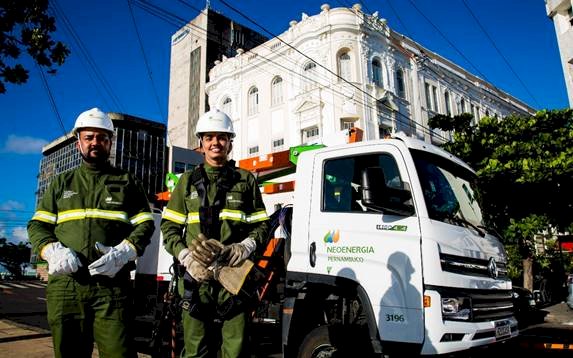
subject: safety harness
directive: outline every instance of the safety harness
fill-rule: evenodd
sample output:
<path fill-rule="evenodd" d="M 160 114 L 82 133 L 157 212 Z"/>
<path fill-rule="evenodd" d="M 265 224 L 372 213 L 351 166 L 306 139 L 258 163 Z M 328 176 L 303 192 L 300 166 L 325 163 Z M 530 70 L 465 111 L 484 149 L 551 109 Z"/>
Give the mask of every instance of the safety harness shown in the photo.
<path fill-rule="evenodd" d="M 231 160 L 223 169 L 216 183 L 217 191 L 212 204 L 209 203 L 206 186 L 207 176 L 204 168 L 202 164 L 195 168 L 191 175 L 191 182 L 197 192 L 200 202 L 199 215 L 201 232 L 209 238 L 220 240 L 220 222 L 219 215 L 225 204 L 227 192 L 240 180 L 240 174 L 235 170 L 234 161 Z M 237 296 L 232 296 L 220 305 L 213 303 L 209 303 L 201 302 L 200 297 L 199 288 L 201 284 L 194 279 L 185 269 L 179 271 L 184 273 L 183 278 L 184 293 L 180 304 L 183 309 L 189 312 L 192 317 L 202 320 L 208 320 L 223 321 L 232 318 L 242 310 L 244 300 Z M 215 284 L 212 294 L 216 300 L 221 287 Z"/>

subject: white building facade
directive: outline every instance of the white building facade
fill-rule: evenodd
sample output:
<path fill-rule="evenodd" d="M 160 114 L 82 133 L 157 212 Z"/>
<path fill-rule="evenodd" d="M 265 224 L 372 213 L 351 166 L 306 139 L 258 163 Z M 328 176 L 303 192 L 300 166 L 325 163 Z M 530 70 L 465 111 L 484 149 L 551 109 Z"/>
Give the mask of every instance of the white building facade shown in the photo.
<path fill-rule="evenodd" d="M 378 139 L 394 132 L 402 131 L 409 135 L 438 143 L 448 139 L 450 134 L 430 130 L 427 124 L 429 118 L 437 114 L 455 115 L 467 112 L 473 114 L 476 120 L 484 116 L 497 116 L 501 118 L 511 113 L 527 114 L 535 112 L 533 108 L 466 71 L 455 64 L 424 48 L 412 40 L 390 29 L 385 20 L 362 12 L 359 4 L 349 8 L 331 8 L 326 3 L 315 17 L 303 14 L 300 21 L 291 21 L 289 29 L 277 37 L 246 52 L 239 50 L 237 55 L 217 63 L 209 73 L 209 81 L 206 86 L 210 107 L 222 109 L 233 118 L 237 136 L 234 142 L 233 158 L 240 159 L 283 150 L 295 145 L 318 143 L 337 132 L 353 126 L 364 130 L 364 140 Z"/>
<path fill-rule="evenodd" d="M 573 108 L 573 0 L 545 0 L 547 15 L 551 18 L 554 23 L 555 30 L 558 43 L 567 91 L 570 108 Z"/>

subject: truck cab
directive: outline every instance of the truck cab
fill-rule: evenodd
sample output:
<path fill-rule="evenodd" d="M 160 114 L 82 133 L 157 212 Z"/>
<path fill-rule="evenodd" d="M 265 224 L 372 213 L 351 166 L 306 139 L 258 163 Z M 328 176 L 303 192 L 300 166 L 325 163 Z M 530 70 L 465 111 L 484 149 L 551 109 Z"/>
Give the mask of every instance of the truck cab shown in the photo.
<path fill-rule="evenodd" d="M 507 258 L 502 243 L 484 225 L 475 173 L 463 161 L 433 145 L 404 136 L 394 138 L 328 147 L 302 153 L 297 162 L 289 256 L 286 277 L 287 288 L 283 310 L 283 342 L 287 355 L 304 356 L 318 347 L 342 350 L 358 346 L 357 340 L 365 340 L 372 353 L 410 352 L 414 354 L 441 354 L 463 350 L 515 337 L 518 333 L 511 297 L 511 284 L 506 271 Z"/>

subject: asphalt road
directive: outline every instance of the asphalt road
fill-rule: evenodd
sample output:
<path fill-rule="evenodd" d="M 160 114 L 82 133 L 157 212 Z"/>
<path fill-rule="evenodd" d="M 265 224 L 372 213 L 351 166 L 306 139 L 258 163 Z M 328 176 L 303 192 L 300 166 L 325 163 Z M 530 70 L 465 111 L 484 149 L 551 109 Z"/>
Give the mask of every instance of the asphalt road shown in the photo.
<path fill-rule="evenodd" d="M 46 319 L 45 283 L 37 281 L 0 281 L 0 357 L 13 357 L 44 358 L 53 357 L 53 353 L 50 334 Z M 490 358 L 494 356 L 507 356 L 539 354 L 546 356 L 573 356 L 573 310 L 569 309 L 564 302 L 543 308 L 538 314 L 528 315 L 530 322 L 520 328 L 520 334 L 518 338 L 488 347 L 458 353 L 450 357 Z M 140 358 L 150 357 L 144 354 L 140 354 Z M 98 357 L 96 349 L 92 357 Z M 271 357 L 267 355 L 259 357 Z"/>

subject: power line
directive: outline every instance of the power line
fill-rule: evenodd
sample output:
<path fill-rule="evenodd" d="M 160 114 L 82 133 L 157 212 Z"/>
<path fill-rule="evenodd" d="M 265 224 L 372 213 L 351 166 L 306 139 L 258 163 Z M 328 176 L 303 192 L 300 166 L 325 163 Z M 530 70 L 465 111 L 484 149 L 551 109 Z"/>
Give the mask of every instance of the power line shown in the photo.
<path fill-rule="evenodd" d="M 277 39 L 304 57 L 308 59 L 328 72 L 349 85 L 354 88 L 361 92 L 367 96 L 374 99 L 377 103 L 378 99 L 373 96 L 349 81 L 339 75 L 323 65 L 313 59 L 271 32 L 261 25 L 242 12 L 226 2 L 225 0 L 220 0 L 220 2 L 252 23 L 273 37 Z M 382 104 L 398 115 L 406 118 L 410 121 L 418 125 L 422 128 L 426 127 L 398 111 L 395 111 L 390 107 L 384 103 Z M 428 132 L 434 134 L 440 136 L 433 132 Z M 442 137 L 442 139 L 446 139 Z"/>
<path fill-rule="evenodd" d="M 373 99 L 377 103 L 385 107 L 396 114 L 395 120 L 408 126 L 414 126 L 421 129 L 424 133 L 431 134 L 444 140 L 448 140 L 428 127 L 423 125 L 400 112 L 393 109 L 385 103 L 380 101 L 376 98 L 322 65 L 318 63 L 308 56 L 265 29 L 253 20 L 249 19 L 239 11 L 242 16 L 246 18 L 251 22 L 262 28 L 281 42 L 292 48 L 316 65 L 320 66 L 336 77 L 352 86 L 360 92 Z M 231 41 L 226 39 L 222 39 L 214 33 L 200 27 L 192 23 L 188 23 L 181 18 L 144 0 L 138 0 L 135 4 L 153 15 L 161 18 L 179 27 L 183 26 L 177 22 L 184 23 L 183 27 L 213 36 L 218 41 L 225 41 L 228 45 L 232 45 Z M 316 78 L 308 77 L 298 72 L 277 63 L 269 58 L 257 53 L 252 50 L 249 50 L 244 53 L 250 52 L 255 56 L 260 57 L 269 62 L 288 71 L 305 80 L 320 84 Z M 284 58 L 288 62 L 296 65 L 295 61 L 262 43 L 260 46 Z M 361 105 L 371 110 L 379 110 L 367 103 L 355 98 L 354 102 Z M 178 1 L 192 9 L 200 13 L 201 10 L 181 0 Z M 329 88 L 332 92 L 342 96 L 345 94 L 329 86 Z M 321 77 L 330 85 L 335 84 L 325 77 Z M 400 117 L 407 119 L 403 121 Z M 252 64 L 257 68 L 256 64 Z M 233 11 L 238 11 L 234 8 Z M 314 73 L 320 75 L 319 73 Z"/>
<path fill-rule="evenodd" d="M 164 123 L 167 123 L 165 116 L 162 110 L 162 108 L 156 88 L 154 83 L 152 74 L 147 57 L 145 53 L 141 37 L 138 28 L 133 12 L 131 4 L 131 0 L 127 0 L 127 3 L 131 19 L 132 19 L 134 27 L 137 37 L 139 45 L 143 58 L 146 68 L 148 77 L 149 77 L 152 88 L 156 102 L 158 107 L 159 113 Z"/>
<path fill-rule="evenodd" d="M 34 213 L 35 211 L 22 210 L 18 209 L 0 209 L 0 213 L 4 212 L 13 213 Z"/>
<path fill-rule="evenodd" d="M 411 33 L 405 25 L 405 24 L 401 19 L 398 12 L 395 9 L 392 4 L 390 0 L 387 0 L 387 2 L 391 10 L 394 14 L 398 21 L 404 29 L 404 31 L 411 39 Z"/>
<path fill-rule="evenodd" d="M 487 31 L 485 29 L 477 17 L 471 9 L 465 0 L 462 0 L 462 2 L 470 14 L 476 22 L 481 30 L 485 35 L 488 40 L 490 41 L 494 48 L 500 56 L 504 61 L 514 75 L 518 80 L 522 86 L 533 100 L 539 109 L 540 105 L 528 88 L 524 83 L 521 78 L 516 72 L 508 60 L 503 54 Z"/>
<path fill-rule="evenodd" d="M 241 12 L 231 7 L 233 11 L 237 12 L 251 22 L 259 27 L 272 36 L 288 46 L 328 72 L 344 82 L 350 85 L 368 97 L 374 99 L 375 103 L 378 103 L 386 108 L 396 114 L 395 120 L 400 123 L 410 126 L 414 125 L 416 128 L 420 128 L 424 132 L 435 136 L 447 141 L 447 139 L 433 131 L 429 128 L 400 112 L 395 110 L 385 103 L 376 98 L 362 89 L 327 68 L 300 51 L 269 31 L 253 20 L 247 17 Z M 291 68 L 287 68 L 262 55 L 255 52 L 252 49 L 245 52 L 250 52 L 259 57 L 263 57 L 266 61 L 274 64 L 306 80 L 321 84 L 316 78 L 308 77 L 300 73 L 295 71 Z M 318 79 L 322 79 L 329 84 L 329 89 L 334 93 L 343 96 L 345 94 L 333 88 L 334 83 L 327 77 L 321 77 L 320 73 L 315 72 L 313 75 L 317 75 Z M 260 46 L 282 57 L 289 62 L 296 65 L 296 61 L 280 53 L 271 47 L 262 44 Z M 353 101 L 358 104 L 363 106 L 368 109 L 378 111 L 378 107 L 373 107 L 368 103 L 355 98 Z M 202 12 L 200 10 L 182 0 L 177 0 L 195 11 Z M 205 32 L 209 35 L 209 31 L 201 28 L 197 27 L 201 31 Z M 196 27 L 193 23 L 191 25 Z M 401 119 L 400 117 L 404 118 L 405 120 Z"/>
<path fill-rule="evenodd" d="M 57 14 L 59 14 L 62 19 L 65 26 L 83 55 L 87 61 L 89 66 L 98 79 L 118 110 L 123 113 L 123 107 L 119 99 L 115 94 L 112 88 L 107 81 L 99 69 L 96 63 L 83 43 L 80 37 L 77 33 L 69 20 L 61 8 L 57 1 L 53 1 L 54 8 Z"/>
<path fill-rule="evenodd" d="M 462 58 L 474 68 L 479 75 L 483 77 L 486 81 L 490 82 L 484 74 L 455 46 L 445 35 L 415 4 L 412 0 L 408 0 L 410 3 L 418 12 L 438 33 Z"/>
<path fill-rule="evenodd" d="M 36 65 L 37 68 L 44 87 L 48 95 L 49 100 L 53 111 L 59 124 L 64 136 L 68 135 L 66 130 L 59 112 L 55 101 L 50 88 L 43 72 L 39 65 Z"/>

